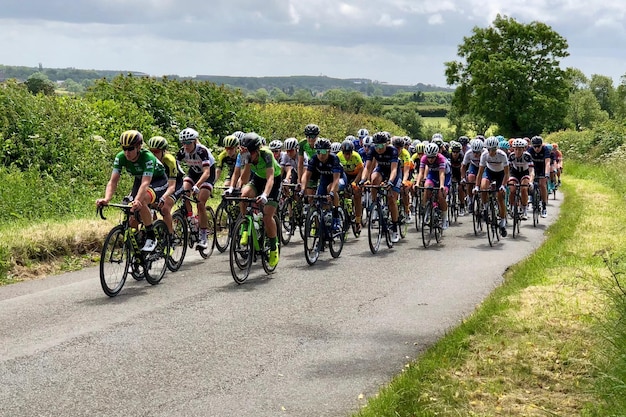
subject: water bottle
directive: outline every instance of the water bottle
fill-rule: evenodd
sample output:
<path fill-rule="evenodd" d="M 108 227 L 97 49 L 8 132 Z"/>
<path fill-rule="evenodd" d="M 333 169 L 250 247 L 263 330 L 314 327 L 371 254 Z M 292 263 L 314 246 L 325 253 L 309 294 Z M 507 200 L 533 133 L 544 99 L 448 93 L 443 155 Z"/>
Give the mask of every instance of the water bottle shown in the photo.
<path fill-rule="evenodd" d="M 191 228 L 192 232 L 197 232 L 198 230 L 198 223 L 199 223 L 197 215 L 193 215 L 189 217 Z"/>
<path fill-rule="evenodd" d="M 254 214 L 253 212 L 254 226 L 255 230 L 257 230 L 258 231 L 260 227 L 260 223 L 262 218 L 262 214 L 259 212 L 255 212 Z"/>
<path fill-rule="evenodd" d="M 382 211 L 383 215 L 383 219 L 384 217 L 385 219 L 389 216 L 388 215 L 389 210 L 387 206 L 383 206 Z"/>
<path fill-rule="evenodd" d="M 353 204 L 351 199 L 346 199 L 345 202 L 346 211 L 349 213 L 352 213 L 352 204 Z"/>
<path fill-rule="evenodd" d="M 332 225 L 332 213 L 329 211 L 327 211 L 324 215 L 324 221 L 327 227 Z"/>

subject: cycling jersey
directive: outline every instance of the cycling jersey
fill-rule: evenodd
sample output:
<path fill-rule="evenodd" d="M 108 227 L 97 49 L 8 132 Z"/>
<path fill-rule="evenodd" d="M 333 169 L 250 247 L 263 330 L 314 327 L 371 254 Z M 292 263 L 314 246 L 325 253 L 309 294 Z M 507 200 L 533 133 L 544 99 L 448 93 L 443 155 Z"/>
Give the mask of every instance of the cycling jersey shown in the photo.
<path fill-rule="evenodd" d="M 281 167 L 274 157 L 270 149 L 266 147 L 261 147 L 258 151 L 258 159 L 256 163 L 251 162 L 251 153 L 241 154 L 241 166 L 250 165 L 252 174 L 260 178 L 267 179 L 267 168 L 273 167 L 274 171 L 274 178 L 281 176 Z"/>
<path fill-rule="evenodd" d="M 363 162 L 358 152 L 352 151 L 349 158 L 347 160 L 344 153 L 340 152 L 337 156 L 347 175 L 352 177 L 356 175 L 359 169 L 363 168 Z"/>
<path fill-rule="evenodd" d="M 173 155 L 169 153 L 164 153 L 162 162 L 165 168 L 166 173 L 169 179 L 182 180 L 184 176 L 184 172 L 180 166 L 180 165 Z"/>
<path fill-rule="evenodd" d="M 153 177 L 153 179 L 166 176 L 164 166 L 148 149 L 140 149 L 138 159 L 134 162 L 129 161 L 124 154 L 124 151 L 119 152 L 115 157 L 113 167 L 113 172 L 121 173 L 124 168 L 133 176 L 138 178 L 145 176 Z"/>
<path fill-rule="evenodd" d="M 524 172 L 528 172 L 529 168 L 534 166 L 533 160 L 531 156 L 528 152 L 524 151 L 521 156 L 522 157 L 517 158 L 515 153 L 511 153 L 508 158 L 509 159 L 509 163 L 511 174 L 521 173 Z"/>
<path fill-rule="evenodd" d="M 185 162 L 189 169 L 189 174 L 194 173 L 201 174 L 204 167 L 208 166 L 213 168 L 214 171 L 215 160 L 210 150 L 202 144 L 196 143 L 194 150 L 190 153 L 186 153 L 182 147 L 176 155 L 176 160 Z"/>
<path fill-rule="evenodd" d="M 496 172 L 500 172 L 504 171 L 504 167 L 508 165 L 508 157 L 506 153 L 500 149 L 497 149 L 495 155 L 492 156 L 489 151 L 485 151 L 481 154 L 479 166 L 486 167 L 488 171 Z"/>
<path fill-rule="evenodd" d="M 299 144 L 298 155 L 303 156 L 306 154 L 309 160 L 311 158 L 315 155 L 315 151 L 311 145 L 309 144 L 308 139 L 303 139 Z"/>
<path fill-rule="evenodd" d="M 391 175 L 391 167 L 394 162 L 398 163 L 397 164 L 397 171 L 396 178 L 398 177 L 402 178 L 401 172 L 401 168 L 399 163 L 398 152 L 396 148 L 392 146 L 387 146 L 383 153 L 378 153 L 375 148 L 376 147 L 371 147 L 366 156 L 366 162 L 369 161 L 376 160 L 377 164 L 376 168 L 373 172 L 378 172 L 382 175 L 384 179 L 389 179 Z"/>
<path fill-rule="evenodd" d="M 232 157 L 231 157 L 225 149 L 218 156 L 216 162 L 216 167 L 223 171 L 225 166 L 227 170 L 226 173 L 226 179 L 230 179 L 234 170 L 238 154 Z"/>

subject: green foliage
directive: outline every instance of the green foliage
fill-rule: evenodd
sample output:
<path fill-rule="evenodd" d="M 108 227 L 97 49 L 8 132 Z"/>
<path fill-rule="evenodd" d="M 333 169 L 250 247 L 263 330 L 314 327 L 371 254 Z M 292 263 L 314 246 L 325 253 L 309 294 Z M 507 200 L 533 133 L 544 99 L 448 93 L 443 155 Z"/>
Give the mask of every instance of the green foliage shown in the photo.
<path fill-rule="evenodd" d="M 37 72 L 28 77 L 28 79 L 24 82 L 28 89 L 32 94 L 36 94 L 41 93 L 47 95 L 53 95 L 55 91 L 55 87 L 53 83 L 49 80 L 47 76 L 41 73 Z"/>
<path fill-rule="evenodd" d="M 404 106 L 395 106 L 384 113 L 385 118 L 390 120 L 407 131 L 408 135 L 413 138 L 423 137 L 423 122 L 418 109 L 417 103 L 410 103 Z"/>
<path fill-rule="evenodd" d="M 549 135 L 545 138 L 548 142 L 553 143 L 555 142 L 559 144 L 559 148 L 563 153 L 565 158 L 586 161 L 592 160 L 604 163 L 613 160 L 623 160 L 626 156 L 626 147 L 625 143 L 626 135 L 626 123 L 613 121 L 608 121 L 598 125 L 594 130 L 589 130 L 580 132 L 568 131 L 557 132 Z"/>
<path fill-rule="evenodd" d="M 606 112 L 602 110 L 600 104 L 597 100 L 592 91 L 588 89 L 580 89 L 570 94 L 570 104 L 568 108 L 567 118 L 566 120 L 568 125 L 576 130 L 591 129 L 598 124 L 607 121 L 609 116 Z"/>
<path fill-rule="evenodd" d="M 474 27 L 472 36 L 465 39 L 458 49 L 458 54 L 465 62 L 455 61 L 446 63 L 447 84 L 457 86 L 452 106 L 456 108 L 457 122 L 465 113 L 478 124 L 498 125 L 501 133 L 507 137 L 527 135 L 544 131 L 553 131 L 563 126 L 566 113 L 569 87 L 564 71 L 559 68 L 560 59 L 568 56 L 566 40 L 543 23 L 535 22 L 525 25 L 505 16 L 498 15 L 491 26 L 487 28 Z"/>

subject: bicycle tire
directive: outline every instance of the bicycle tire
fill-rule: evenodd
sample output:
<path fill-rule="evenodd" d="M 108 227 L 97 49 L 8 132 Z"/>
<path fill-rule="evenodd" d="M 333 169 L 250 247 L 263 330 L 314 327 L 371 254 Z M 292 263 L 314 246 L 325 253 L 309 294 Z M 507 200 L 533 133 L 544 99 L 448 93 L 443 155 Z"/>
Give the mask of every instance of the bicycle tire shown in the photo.
<path fill-rule="evenodd" d="M 338 258 L 342 251 L 345 239 L 346 230 L 344 226 L 346 219 L 346 215 L 344 210 L 342 207 L 338 207 L 338 216 L 340 225 L 338 231 L 334 231 L 334 224 L 330 227 L 328 240 L 330 253 L 333 258 Z"/>
<path fill-rule="evenodd" d="M 492 217 L 491 205 L 491 201 L 489 201 L 489 205 L 487 208 L 487 218 L 485 222 L 485 230 L 487 235 L 488 241 L 490 247 L 493 247 L 495 239 L 493 226 L 493 222 L 496 220 Z"/>
<path fill-rule="evenodd" d="M 187 250 L 187 244 L 188 234 L 187 221 L 184 215 L 180 211 L 176 211 L 172 216 L 173 238 L 170 242 L 171 247 L 171 251 L 167 264 L 168 269 L 173 272 L 177 271 L 181 266 L 184 260 Z"/>
<path fill-rule="evenodd" d="M 442 238 L 442 222 L 443 220 L 441 215 L 441 211 L 437 209 L 435 209 L 435 216 L 433 217 L 432 224 L 432 229 L 434 232 L 435 239 L 436 243 L 440 243 Z"/>
<path fill-rule="evenodd" d="M 263 234 L 261 242 L 263 242 L 261 257 L 263 269 L 269 275 L 273 274 L 278 264 L 272 267 L 269 264 L 269 258 L 270 244 L 269 240 L 263 231 Z M 278 232 L 281 222 L 279 216 L 275 214 L 273 217 Z M 281 246 L 281 242 L 280 237 L 277 241 L 278 250 L 280 255 Z"/>
<path fill-rule="evenodd" d="M 379 206 L 378 202 L 373 202 L 370 207 L 368 215 L 368 220 L 367 224 L 368 228 L 368 242 L 371 253 L 376 254 L 379 250 L 382 237 L 382 211 Z M 372 221 L 372 217 L 375 211 L 378 218 Z"/>
<path fill-rule="evenodd" d="M 414 198 L 414 212 L 415 220 L 414 218 L 415 223 L 416 231 L 420 231 L 421 224 L 424 210 L 421 204 L 421 190 L 417 190 L 416 194 Z"/>
<path fill-rule="evenodd" d="M 248 223 L 250 219 L 249 215 L 238 219 L 233 227 L 230 247 L 229 252 L 229 264 L 232 278 L 238 285 L 243 283 L 249 276 L 253 258 L 253 251 L 252 236 L 248 236 L 248 241 L 243 245 L 241 244 L 242 230 L 248 231 Z"/>
<path fill-rule="evenodd" d="M 125 229 L 121 224 L 111 229 L 104 241 L 100 258 L 100 280 L 101 286 L 105 294 L 110 297 L 114 297 L 120 292 L 124 285 L 128 272 L 130 261 L 130 252 L 129 247 L 125 241 Z"/>
<path fill-rule="evenodd" d="M 206 207 L 207 217 L 207 248 L 205 249 L 200 248 L 196 245 L 197 250 L 203 259 L 206 259 L 211 256 L 213 252 L 216 245 L 215 224 L 216 221 L 215 212 L 213 208 L 207 205 Z"/>
<path fill-rule="evenodd" d="M 233 224 L 233 221 L 227 209 L 227 205 L 226 200 L 222 200 L 217 208 L 215 215 L 215 228 L 214 232 L 215 238 L 215 246 L 219 253 L 225 252 L 229 247 L 231 235 L 231 228 Z"/>
<path fill-rule="evenodd" d="M 398 225 L 400 237 L 403 239 L 406 238 L 408 231 L 408 224 L 406 215 L 401 210 L 399 213 L 399 223 Z"/>
<path fill-rule="evenodd" d="M 322 227 L 322 222 L 320 213 L 314 207 L 310 207 L 307 216 L 305 223 L 304 232 L 305 237 L 304 240 L 304 245 L 305 259 L 309 265 L 314 265 L 319 257 L 320 251 L 320 244 L 323 232 Z"/>
<path fill-rule="evenodd" d="M 361 223 L 362 227 L 363 227 L 367 226 L 369 222 L 369 218 L 370 210 L 372 203 L 373 203 L 371 199 L 371 190 L 370 192 L 368 188 L 363 192 L 362 197 L 362 216 Z"/>
<path fill-rule="evenodd" d="M 158 220 L 153 224 L 153 228 L 157 242 L 156 248 L 151 252 L 143 254 L 144 258 L 145 272 L 145 278 L 151 285 L 155 285 L 159 284 L 167 270 L 167 261 L 170 247 L 169 238 L 169 232 L 163 220 Z"/>
<path fill-rule="evenodd" d="M 421 230 L 423 246 L 426 248 L 428 248 L 431 242 L 433 235 L 432 227 L 433 217 L 433 207 L 431 201 L 427 201 L 424 210 L 422 221 Z"/>
<path fill-rule="evenodd" d="M 473 214 L 472 218 L 473 222 L 474 234 L 477 236 L 482 230 L 482 206 L 479 195 L 475 195 L 472 201 L 473 207 Z"/>
<path fill-rule="evenodd" d="M 533 226 L 536 227 L 539 221 L 540 212 L 541 208 L 540 201 L 540 192 L 537 185 L 533 189 Z"/>
<path fill-rule="evenodd" d="M 291 196 L 281 201 L 279 208 L 279 218 L 278 229 L 281 243 L 287 246 L 291 239 L 292 234 L 294 230 L 293 209 L 291 216 L 289 213 L 289 208 L 292 207 Z"/>
<path fill-rule="evenodd" d="M 519 227 L 520 217 L 518 199 L 519 197 L 516 193 L 516 201 L 514 202 L 513 209 L 513 227 L 512 234 L 513 238 L 516 238 L 519 233 Z"/>
<path fill-rule="evenodd" d="M 491 203 L 490 205 L 491 215 L 493 219 L 492 225 L 493 231 L 493 233 L 496 239 L 496 241 L 500 241 L 500 228 L 498 220 L 499 208 L 499 207 L 495 198 L 496 197 L 492 197 Z M 506 223 L 506 218 L 505 221 Z"/>

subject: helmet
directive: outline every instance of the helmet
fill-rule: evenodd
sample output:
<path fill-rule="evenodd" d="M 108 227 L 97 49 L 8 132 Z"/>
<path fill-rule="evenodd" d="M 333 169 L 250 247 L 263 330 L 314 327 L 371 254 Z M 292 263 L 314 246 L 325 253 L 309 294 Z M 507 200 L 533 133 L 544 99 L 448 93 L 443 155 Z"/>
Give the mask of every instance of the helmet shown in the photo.
<path fill-rule="evenodd" d="M 558 144 L 556 143 L 552 143 L 552 146 L 554 150 L 558 150 Z"/>
<path fill-rule="evenodd" d="M 143 142 L 143 136 L 139 131 L 135 130 L 127 130 L 121 134 L 120 139 L 120 146 L 125 147 L 137 146 Z"/>
<path fill-rule="evenodd" d="M 407 147 L 412 144 L 412 141 L 410 137 L 409 136 L 405 136 L 403 137 L 404 141 L 404 146 Z"/>
<path fill-rule="evenodd" d="M 462 144 L 460 145 L 467 145 L 469 142 L 469 138 L 466 136 L 461 136 L 458 138 L 458 142 Z"/>
<path fill-rule="evenodd" d="M 237 147 L 239 144 L 239 138 L 237 137 L 233 134 L 225 137 L 223 143 L 224 147 L 228 148 L 233 147 Z"/>
<path fill-rule="evenodd" d="M 341 149 L 341 143 L 339 142 L 332 142 L 331 145 L 331 153 L 337 154 Z"/>
<path fill-rule="evenodd" d="M 404 147 L 404 142 L 405 144 L 404 138 L 399 136 L 394 136 L 392 139 L 392 145 L 398 147 Z"/>
<path fill-rule="evenodd" d="M 431 140 L 432 142 L 436 142 L 437 140 L 441 140 L 443 143 L 443 135 L 440 133 L 436 133 L 432 135 Z"/>
<path fill-rule="evenodd" d="M 416 145 L 422 142 L 418 139 L 416 139 L 412 141 L 412 145 L 415 146 L 413 147 L 418 146 Z"/>
<path fill-rule="evenodd" d="M 195 129 L 191 128 L 187 128 L 182 131 L 181 131 L 179 135 L 179 139 L 181 142 L 186 141 L 196 140 L 199 138 L 199 134 Z"/>
<path fill-rule="evenodd" d="M 148 147 L 151 149 L 167 150 L 168 146 L 168 142 L 167 141 L 164 137 L 160 136 L 155 136 L 151 138 L 150 138 L 148 142 Z"/>
<path fill-rule="evenodd" d="M 285 150 L 289 150 L 298 149 L 299 144 L 296 138 L 290 137 L 292 138 L 288 138 L 284 141 L 283 146 Z"/>
<path fill-rule="evenodd" d="M 433 143 L 431 142 L 425 146 L 424 151 L 425 154 L 430 157 L 435 156 L 438 154 L 439 150 L 439 146 L 435 143 Z"/>
<path fill-rule="evenodd" d="M 534 146 L 538 146 L 543 144 L 543 140 L 541 136 L 533 136 L 531 140 L 531 145 Z"/>
<path fill-rule="evenodd" d="M 363 139 L 363 146 L 366 147 L 371 146 L 373 144 L 373 140 L 372 136 L 369 136 L 369 135 L 364 138 Z"/>
<path fill-rule="evenodd" d="M 245 134 L 243 138 L 240 141 L 240 146 L 245 148 L 252 152 L 258 150 L 261 146 L 261 138 L 256 132 L 250 132 Z"/>
<path fill-rule="evenodd" d="M 549 150 L 547 151 L 551 152 L 553 148 L 552 145 L 553 144 L 549 144 L 549 143 L 544 146 Z"/>
<path fill-rule="evenodd" d="M 478 139 L 473 139 L 470 143 L 471 150 L 474 152 L 482 152 L 483 148 L 483 141 L 482 141 Z"/>
<path fill-rule="evenodd" d="M 421 143 L 421 142 L 415 145 L 415 152 L 419 154 L 423 154 L 425 149 L 425 147 L 424 143 Z"/>
<path fill-rule="evenodd" d="M 329 139 L 323 138 L 319 138 L 315 141 L 314 145 L 314 149 L 331 149 L 331 143 Z"/>
<path fill-rule="evenodd" d="M 473 139 L 475 139 L 479 140 L 483 142 L 485 141 L 485 137 L 482 135 L 478 135 Z"/>
<path fill-rule="evenodd" d="M 283 146 L 283 145 L 282 141 L 278 140 L 274 140 L 270 142 L 269 146 L 270 150 L 274 151 L 281 150 Z"/>
<path fill-rule="evenodd" d="M 500 149 L 507 150 L 510 148 L 509 142 L 504 139 L 502 139 L 501 141 L 500 139 L 498 146 Z"/>
<path fill-rule="evenodd" d="M 489 136 L 485 141 L 485 142 L 484 146 L 488 149 L 491 149 L 498 148 L 499 142 L 497 138 L 493 136 Z"/>
<path fill-rule="evenodd" d="M 462 147 L 461 143 L 456 141 L 451 141 L 450 144 L 450 148 L 453 152 L 456 151 L 461 151 Z"/>
<path fill-rule="evenodd" d="M 501 141 L 505 140 L 504 136 L 501 135 L 497 135 L 496 138 L 496 140 L 497 138 L 499 142 L 503 142 Z"/>
<path fill-rule="evenodd" d="M 517 138 L 513 140 L 512 145 L 513 148 L 526 148 L 527 146 L 527 144 L 525 140 L 520 138 Z"/>
<path fill-rule="evenodd" d="M 354 146 L 353 142 L 347 139 L 341 143 L 341 147 L 340 150 L 345 152 L 350 151 L 354 151 Z"/>
<path fill-rule="evenodd" d="M 245 133 L 241 131 L 236 131 L 231 135 L 235 136 L 238 140 L 241 140 L 245 135 Z"/>
<path fill-rule="evenodd" d="M 378 132 L 374 134 L 372 138 L 373 142 L 373 144 L 386 144 L 388 140 L 388 138 L 386 132 Z"/>
<path fill-rule="evenodd" d="M 360 138 L 358 139 L 363 139 L 367 136 L 369 136 L 369 133 L 367 129 L 362 128 L 358 130 L 357 135 Z"/>
<path fill-rule="evenodd" d="M 320 133 L 320 127 L 315 124 L 307 124 L 309 125 L 305 126 L 304 131 L 305 136 L 310 137 L 317 137 Z"/>
<path fill-rule="evenodd" d="M 349 136 L 346 136 L 344 140 L 348 140 L 352 142 L 353 144 L 356 139 L 357 141 L 357 138 L 356 137 L 352 135 L 347 135 Z"/>

